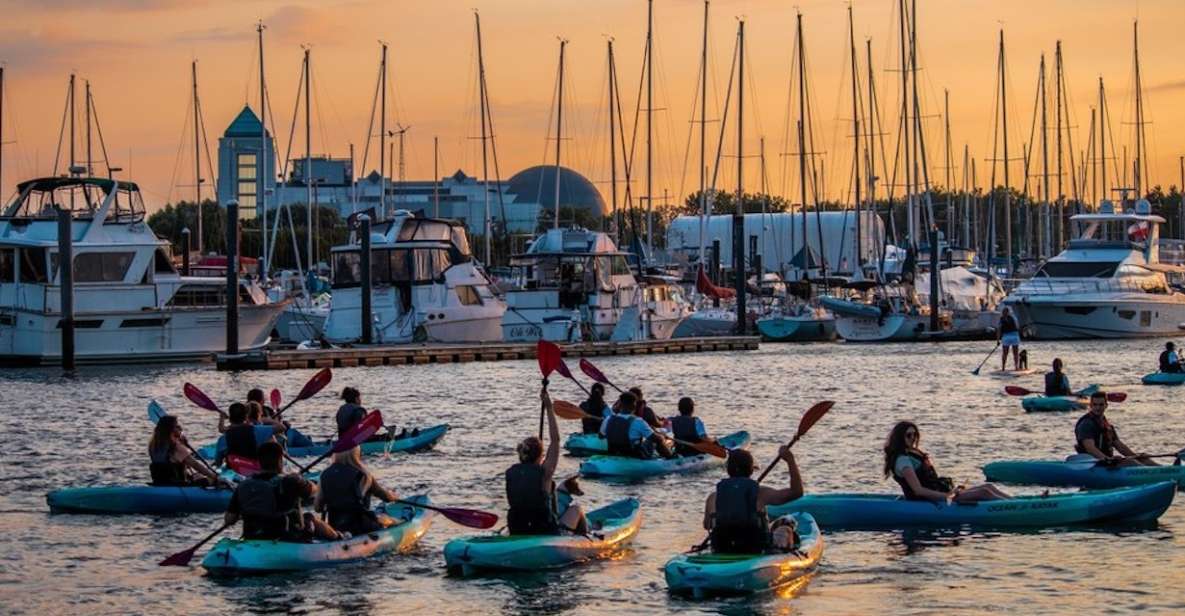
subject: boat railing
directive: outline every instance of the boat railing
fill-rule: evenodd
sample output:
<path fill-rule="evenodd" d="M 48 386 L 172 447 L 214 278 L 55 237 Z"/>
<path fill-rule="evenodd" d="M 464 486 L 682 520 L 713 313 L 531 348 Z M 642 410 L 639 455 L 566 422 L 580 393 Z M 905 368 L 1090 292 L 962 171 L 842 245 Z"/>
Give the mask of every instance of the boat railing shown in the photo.
<path fill-rule="evenodd" d="M 1053 279 L 1042 277 L 1034 277 L 1020 283 L 1010 290 L 1009 294 L 1013 296 L 1057 295 L 1083 293 L 1089 294 L 1108 293 L 1168 293 L 1167 287 L 1150 281 L 1143 282 L 1129 279 L 1087 279 L 1079 280 Z"/>

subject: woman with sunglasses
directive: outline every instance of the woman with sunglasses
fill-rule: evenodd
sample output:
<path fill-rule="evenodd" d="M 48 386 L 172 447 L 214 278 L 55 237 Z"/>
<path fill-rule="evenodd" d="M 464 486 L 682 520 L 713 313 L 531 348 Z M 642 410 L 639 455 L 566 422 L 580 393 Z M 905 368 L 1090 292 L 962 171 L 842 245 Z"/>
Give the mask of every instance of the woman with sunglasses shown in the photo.
<path fill-rule="evenodd" d="M 908 500 L 927 500 L 935 502 L 953 502 L 962 504 L 1010 498 L 1010 496 L 989 483 L 965 488 L 961 486 L 956 487 L 951 479 L 939 476 L 928 456 L 920 447 L 920 435 L 917 425 L 911 422 L 903 421 L 896 424 L 890 433 L 884 447 L 884 472 L 886 477 L 892 477 L 901 487 Z"/>

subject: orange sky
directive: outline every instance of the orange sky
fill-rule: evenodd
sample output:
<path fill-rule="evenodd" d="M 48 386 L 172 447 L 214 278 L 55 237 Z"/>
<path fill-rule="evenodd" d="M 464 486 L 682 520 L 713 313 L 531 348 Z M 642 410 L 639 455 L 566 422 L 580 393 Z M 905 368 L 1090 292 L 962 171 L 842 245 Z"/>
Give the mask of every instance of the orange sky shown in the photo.
<path fill-rule="evenodd" d="M 192 138 L 184 121 L 189 97 L 189 61 L 197 58 L 203 109 L 212 142 L 247 101 L 258 100 L 254 22 L 264 19 L 268 86 L 283 148 L 292 118 L 302 43 L 312 44 L 314 67 L 314 152 L 345 156 L 352 141 L 361 150 L 375 82 L 379 38 L 390 43 L 391 81 L 398 120 L 411 127 L 407 134 L 407 177 L 424 178 L 432 174 L 432 136 L 440 136 L 442 175 L 458 168 L 480 174 L 472 8 L 481 10 L 487 70 L 502 176 L 552 159 L 546 136 L 555 77 L 559 35 L 569 39 L 565 161 L 607 189 L 608 169 L 604 107 L 606 34 L 615 37 L 625 113 L 632 117 L 645 31 L 644 0 L 459 0 L 372 2 L 365 0 L 334 2 L 191 0 L 10 0 L 0 30 L 0 61 L 6 62 L 3 193 L 9 195 L 15 181 L 51 172 L 69 71 L 91 81 L 111 161 L 144 188 L 150 208 L 192 195 Z M 1114 135 L 1121 145 L 1132 143 L 1131 21 L 1139 17 L 1152 183 L 1177 184 L 1183 127 L 1171 111 L 1185 106 L 1179 30 L 1185 22 L 1185 3 L 1178 0 L 919 0 L 921 83 L 933 178 L 942 183 L 941 104 L 943 88 L 951 91 L 951 125 L 959 166 L 965 142 L 978 162 L 982 184 L 991 148 L 997 30 L 1003 25 L 1008 43 L 1010 115 L 1013 153 L 1029 135 L 1039 53 L 1052 55 L 1055 40 L 1062 39 L 1075 122 L 1074 149 L 1084 148 L 1099 74 L 1107 80 Z M 798 191 L 783 180 L 785 121 L 795 4 L 768 0 L 715 0 L 712 4 L 713 99 L 722 100 L 739 15 L 746 17 L 749 49 L 745 150 L 755 157 L 760 135 L 766 138 L 771 191 Z M 700 49 L 701 0 L 656 0 L 655 192 L 686 193 L 695 188 L 698 144 L 684 165 Z M 841 198 L 850 164 L 846 60 L 846 3 L 830 0 L 802 0 L 811 84 L 830 197 Z M 863 39 L 871 36 L 885 125 L 892 126 L 898 92 L 895 56 L 894 0 L 857 0 L 854 5 L 863 72 Z M 718 186 L 735 188 L 735 157 L 724 161 Z M 759 188 L 758 159 L 746 158 L 746 185 Z M 303 127 L 299 128 L 293 150 L 303 152 Z M 1020 163 L 1014 164 L 1013 185 L 1020 185 Z M 731 135 L 724 148 L 736 153 Z"/>

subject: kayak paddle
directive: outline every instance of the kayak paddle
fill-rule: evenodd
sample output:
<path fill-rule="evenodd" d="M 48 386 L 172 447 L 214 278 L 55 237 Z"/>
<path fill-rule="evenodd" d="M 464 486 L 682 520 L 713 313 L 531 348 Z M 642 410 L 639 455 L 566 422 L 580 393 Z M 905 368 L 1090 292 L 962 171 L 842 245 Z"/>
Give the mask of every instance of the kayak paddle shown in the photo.
<path fill-rule="evenodd" d="M 410 501 L 396 499 L 390 502 L 408 505 L 414 507 L 438 512 L 451 521 L 470 528 L 485 529 L 491 528 L 498 523 L 498 516 L 488 512 L 477 510 L 459 508 L 441 507 Z"/>
<path fill-rule="evenodd" d="M 282 401 L 282 397 L 280 391 L 274 387 L 270 392 L 269 396 L 271 405 L 273 412 L 279 408 Z"/>
<path fill-rule="evenodd" d="M 354 425 L 334 443 L 330 450 L 323 454 L 308 465 L 301 467 L 299 471 L 301 475 L 305 474 L 314 466 L 331 455 L 349 450 L 360 445 L 365 442 L 379 430 L 383 424 L 381 413 L 376 409 L 367 414 L 365 418 Z"/>
<path fill-rule="evenodd" d="M 540 371 L 542 375 L 542 386 L 545 391 L 549 383 L 548 377 L 562 362 L 562 353 L 560 349 L 556 344 L 541 339 L 537 344 L 537 358 Z M 543 437 L 544 423 L 546 408 L 546 403 L 541 401 L 541 406 L 539 428 L 539 437 L 541 441 Z"/>
<path fill-rule="evenodd" d="M 158 566 L 185 566 L 189 564 L 197 550 L 203 545 L 219 534 L 232 526 L 232 523 L 225 523 L 207 536 L 195 545 L 185 550 L 174 554 L 161 561 Z"/>
<path fill-rule="evenodd" d="M 587 395 L 591 395 L 588 389 L 583 386 L 578 380 L 577 381 L 561 358 L 556 365 L 555 371 L 557 372 L 574 383 Z"/>
<path fill-rule="evenodd" d="M 835 403 L 834 401 L 822 401 L 817 403 L 805 412 L 800 421 L 796 434 L 793 438 L 787 445 L 789 449 L 803 436 L 830 410 Z M 759 483 L 770 473 L 777 463 L 780 458 L 775 458 L 765 469 L 759 477 L 757 481 Z"/>
<path fill-rule="evenodd" d="M 713 441 L 691 442 L 676 439 L 656 431 L 655 434 L 679 444 L 695 449 L 705 454 L 724 459 L 728 454 L 728 449 Z M 601 418 L 585 413 L 579 406 L 563 400 L 553 402 L 553 409 L 557 416 L 564 419 L 572 420 L 593 419 L 601 422 Z"/>
<path fill-rule="evenodd" d="M 608 385 L 612 387 L 620 393 L 625 393 L 622 389 L 613 383 L 594 365 L 586 359 L 581 359 L 579 363 L 580 369 L 590 378 L 596 382 Z"/>
<path fill-rule="evenodd" d="M 148 416 L 150 420 L 155 426 L 162 418 L 168 414 L 166 410 L 156 400 L 152 400 L 148 405 Z M 216 475 L 217 473 L 210 463 L 194 448 L 186 441 L 182 441 L 186 447 L 206 468 Z"/>
<path fill-rule="evenodd" d="M 183 386 L 183 392 L 186 398 L 198 407 L 226 416 L 226 413 L 219 408 L 205 393 L 196 386 L 186 381 Z"/>
<path fill-rule="evenodd" d="M 1008 385 L 1004 389 L 1008 395 L 1017 396 L 1025 396 L 1035 394 L 1040 394 L 1040 392 L 1036 392 L 1020 386 Z M 1107 392 L 1107 401 L 1117 403 L 1125 401 L 1127 397 L 1126 392 Z M 1087 397 L 1081 392 L 1075 392 L 1072 396 Z"/>
<path fill-rule="evenodd" d="M 999 339 L 995 346 L 978 366 L 972 371 L 971 375 L 978 375 L 980 371 L 987 361 L 993 357 L 996 351 L 1001 345 L 1001 341 Z"/>
<path fill-rule="evenodd" d="M 282 408 L 273 407 L 276 411 L 274 418 L 279 418 L 280 415 L 297 402 L 310 398 L 318 393 L 328 385 L 332 379 L 332 371 L 328 368 L 324 368 L 312 376 L 306 383 L 294 400 L 290 402 Z M 278 405 L 279 391 L 273 390 L 272 395 L 273 405 Z"/>

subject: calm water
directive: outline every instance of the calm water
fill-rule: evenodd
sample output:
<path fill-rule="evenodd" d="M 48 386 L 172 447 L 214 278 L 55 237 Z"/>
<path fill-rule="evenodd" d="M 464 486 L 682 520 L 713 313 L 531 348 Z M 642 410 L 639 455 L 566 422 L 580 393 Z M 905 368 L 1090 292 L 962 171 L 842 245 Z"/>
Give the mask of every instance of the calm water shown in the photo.
<path fill-rule="evenodd" d="M 181 397 L 181 383 L 191 380 L 224 404 L 253 386 L 278 387 L 291 399 L 312 371 L 228 374 L 201 367 L 87 368 L 74 381 L 61 379 L 57 370 L 4 370 L 0 374 L 0 613 L 221 613 L 306 612 L 393 613 L 432 610 L 435 614 L 665 612 L 714 613 L 971 613 L 989 610 L 1014 613 L 1185 612 L 1185 505 L 1178 503 L 1149 531 L 1065 530 L 1020 534 L 974 533 L 935 534 L 831 533 L 821 567 L 807 582 L 780 597 L 697 603 L 667 597 L 660 567 L 671 555 L 699 542 L 701 501 L 720 474 L 665 478 L 634 486 L 584 482 L 586 507 L 633 494 L 643 500 L 644 526 L 633 547 L 617 559 L 550 574 L 463 580 L 444 576 L 442 546 L 465 530 L 439 518 L 417 552 L 320 572 L 225 582 L 205 577 L 200 568 L 159 568 L 156 561 L 189 545 L 219 524 L 217 515 L 197 515 L 179 518 L 48 516 L 43 495 L 54 487 L 147 481 L 145 404 L 154 397 L 180 415 L 194 443 L 213 439 L 216 418 Z M 763 465 L 793 432 L 802 411 L 815 401 L 832 398 L 839 403 L 796 449 L 809 490 L 892 491 L 897 486 L 881 477 L 879 451 L 889 427 L 900 418 L 916 420 L 941 472 L 963 481 L 979 481 L 978 465 L 997 459 L 1061 456 L 1071 447 L 1074 414 L 1024 414 L 1017 400 L 999 393 L 1007 382 L 1038 388 L 1039 374 L 1010 382 L 969 374 L 992 344 L 764 346 L 757 352 L 600 359 L 596 363 L 618 383 L 641 383 L 658 409 L 670 413 L 679 395 L 692 395 L 712 434 L 748 429 L 755 435 L 752 448 Z M 330 389 L 352 384 L 390 421 L 413 427 L 448 422 L 455 428 L 433 453 L 367 460 L 384 482 L 407 494 L 428 489 L 438 503 L 504 512 L 501 473 L 513 460 L 513 443 L 536 430 L 538 373 L 534 361 L 337 370 Z M 1033 344 L 1029 348 L 1034 368 L 1061 355 L 1076 387 L 1093 381 L 1130 392 L 1130 399 L 1108 412 L 1128 443 L 1143 451 L 1171 451 L 1182 447 L 1180 389 L 1141 387 L 1139 377 L 1154 366 L 1159 341 Z M 329 433 L 337 403 L 328 391 L 290 410 L 287 416 L 312 435 Z M 554 396 L 576 400 L 576 387 L 563 382 L 553 385 Z M 579 461 L 564 457 L 560 472 L 575 472 Z"/>

